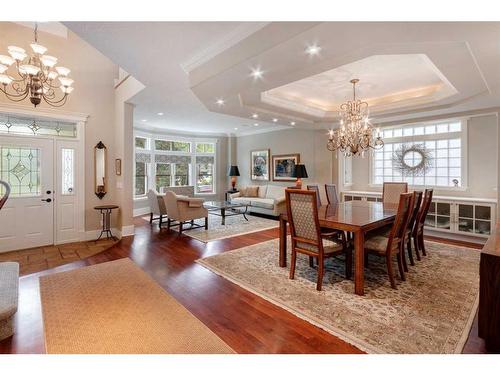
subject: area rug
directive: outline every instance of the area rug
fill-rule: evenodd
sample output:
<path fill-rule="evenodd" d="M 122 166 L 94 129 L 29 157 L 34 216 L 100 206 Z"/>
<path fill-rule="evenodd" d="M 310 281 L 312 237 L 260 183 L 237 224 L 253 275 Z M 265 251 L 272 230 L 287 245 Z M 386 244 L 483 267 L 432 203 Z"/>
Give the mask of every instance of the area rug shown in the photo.
<path fill-rule="evenodd" d="M 309 267 L 307 256 L 298 255 L 295 281 L 288 278 L 289 268 L 278 267 L 278 240 L 273 240 L 197 260 L 200 264 L 227 279 L 369 353 L 460 353 L 466 341 L 477 309 L 479 277 L 479 251 L 426 241 L 427 256 L 410 267 L 406 282 L 398 281 L 396 291 L 390 287 L 386 271 L 385 259 L 370 256 L 369 265 L 365 273 L 365 296 L 354 295 L 354 282 L 344 279 L 344 262 L 340 259 L 329 259 L 323 282 L 323 290 L 319 292 L 315 290 L 317 270 Z"/>
<path fill-rule="evenodd" d="M 50 354 L 97 354 L 198 353 L 216 353 L 221 354 L 234 353 L 232 349 L 180 304 L 128 258 L 50 275 L 40 278 L 40 287 L 46 351 Z"/>
<path fill-rule="evenodd" d="M 213 241 L 242 235 L 269 229 L 275 228 L 279 226 L 279 221 L 260 217 L 247 214 L 248 222 L 242 215 L 238 215 L 230 217 L 226 217 L 225 225 L 221 225 L 221 217 L 215 215 L 209 214 L 209 221 L 208 230 L 201 228 L 196 228 L 183 231 L 183 234 L 203 242 Z M 204 219 L 194 221 L 202 226 L 204 223 Z M 187 229 L 191 226 L 186 223 L 182 229 Z M 173 230 L 178 231 L 178 226 L 172 228 Z M 163 227 L 167 227 L 165 223 Z"/>

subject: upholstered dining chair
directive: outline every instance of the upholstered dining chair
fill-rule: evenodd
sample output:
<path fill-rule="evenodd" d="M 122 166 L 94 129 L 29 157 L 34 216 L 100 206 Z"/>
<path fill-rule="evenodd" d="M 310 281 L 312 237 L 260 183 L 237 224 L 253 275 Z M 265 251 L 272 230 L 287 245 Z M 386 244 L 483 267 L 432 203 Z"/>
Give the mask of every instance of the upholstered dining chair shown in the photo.
<path fill-rule="evenodd" d="M 316 192 L 317 206 L 319 207 L 322 205 L 321 200 L 319 189 L 319 186 L 317 185 L 307 185 L 307 190 L 310 191 L 314 191 Z"/>
<path fill-rule="evenodd" d="M 415 264 L 413 256 L 412 247 L 411 242 L 412 244 L 412 237 L 417 219 L 418 214 L 421 206 L 422 201 L 423 193 L 422 191 L 415 191 L 415 198 L 414 207 L 409 219 L 407 227 L 405 236 L 405 240 L 407 244 L 408 257 L 411 265 L 414 266 Z"/>
<path fill-rule="evenodd" d="M 432 202 L 433 193 L 433 189 L 425 189 L 423 200 L 422 204 L 418 213 L 416 219 L 414 226 L 412 235 L 414 243 L 415 252 L 418 260 L 421 260 L 420 255 L 420 250 L 425 257 L 426 251 L 424 241 L 424 230 L 425 220 Z"/>
<path fill-rule="evenodd" d="M 383 182 L 383 194 L 382 199 L 383 203 L 395 204 L 396 205 L 400 202 L 400 194 L 408 192 L 408 184 L 405 182 Z"/>
<path fill-rule="evenodd" d="M 337 189 L 335 184 L 325 184 L 325 188 L 328 204 L 335 204 L 339 203 L 339 201 L 337 193 Z"/>
<path fill-rule="evenodd" d="M 159 225 L 161 228 L 163 221 L 163 217 L 167 215 L 166 206 L 162 195 L 158 194 L 155 190 L 150 189 L 147 194 L 148 201 L 150 209 L 150 224 L 152 224 L 154 220 L 159 220 Z"/>
<path fill-rule="evenodd" d="M 387 271 L 392 289 L 397 289 L 394 277 L 393 266 L 393 256 L 396 256 L 400 276 L 403 281 L 406 280 L 403 263 L 404 241 L 405 232 L 407 227 L 408 221 L 413 209 L 415 197 L 415 193 L 403 193 L 400 196 L 396 218 L 393 225 L 390 233 L 388 237 L 381 235 L 375 235 L 367 238 L 365 242 L 365 252 L 385 257 L 386 259 Z"/>
<path fill-rule="evenodd" d="M 318 212 L 317 200 L 315 191 L 287 189 L 285 192 L 288 219 L 290 226 L 292 243 L 291 254 L 290 279 L 294 279 L 296 266 L 297 252 L 310 256 L 310 266 L 312 266 L 311 259 L 317 258 L 318 262 L 318 276 L 316 290 L 321 291 L 324 272 L 324 260 L 330 257 L 345 254 L 346 260 L 345 277 L 350 279 L 352 268 L 352 256 L 351 249 L 344 244 L 333 242 L 324 244 L 323 240 L 331 237 L 321 233 Z"/>

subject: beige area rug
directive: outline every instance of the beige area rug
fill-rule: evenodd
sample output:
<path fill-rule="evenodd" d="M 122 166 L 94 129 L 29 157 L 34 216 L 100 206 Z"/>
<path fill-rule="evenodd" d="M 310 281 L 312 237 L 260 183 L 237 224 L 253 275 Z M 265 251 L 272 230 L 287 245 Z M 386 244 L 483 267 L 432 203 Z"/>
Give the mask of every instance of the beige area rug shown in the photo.
<path fill-rule="evenodd" d="M 190 224 L 185 224 L 183 228 L 183 234 L 203 242 L 213 241 L 242 235 L 269 229 L 275 228 L 279 226 L 279 221 L 260 217 L 247 214 L 248 221 L 246 221 L 242 215 L 238 215 L 230 217 L 226 217 L 225 225 L 221 225 L 221 217 L 215 215 L 209 214 L 209 229 L 199 228 L 190 229 Z M 204 219 L 194 220 L 196 224 L 204 225 Z M 172 228 L 172 230 L 178 231 L 178 226 Z M 143 218 L 149 221 L 149 216 Z M 161 227 L 166 229 L 166 223 Z M 157 225 L 157 221 L 154 221 L 155 225 Z"/>
<path fill-rule="evenodd" d="M 46 351 L 50 354 L 102 354 L 121 353 L 125 354 L 172 353 L 216 353 L 221 354 L 234 353 L 231 348 L 164 290 L 151 278 L 128 258 L 46 276 L 40 278 L 40 286 Z"/>
<path fill-rule="evenodd" d="M 12 261 L 20 264 L 20 276 L 38 272 L 80 260 L 90 257 L 108 249 L 119 241 L 108 239 L 102 239 L 98 241 L 88 241 L 33 248 L 9 252 L 0 254 L 0 261 Z"/>
<path fill-rule="evenodd" d="M 386 272 L 385 260 L 370 256 L 369 265 L 365 274 L 365 296 L 354 295 L 354 282 L 344 279 L 344 262 L 339 259 L 328 259 L 321 293 L 315 290 L 317 274 L 316 269 L 310 268 L 306 256 L 298 255 L 295 281 L 288 278 L 289 268 L 278 267 L 278 240 L 273 240 L 198 260 L 200 264 L 231 281 L 369 353 L 460 353 L 466 341 L 477 309 L 479 277 L 479 251 L 426 241 L 428 255 L 410 269 L 405 282 L 399 281 L 397 290 L 391 289 Z"/>

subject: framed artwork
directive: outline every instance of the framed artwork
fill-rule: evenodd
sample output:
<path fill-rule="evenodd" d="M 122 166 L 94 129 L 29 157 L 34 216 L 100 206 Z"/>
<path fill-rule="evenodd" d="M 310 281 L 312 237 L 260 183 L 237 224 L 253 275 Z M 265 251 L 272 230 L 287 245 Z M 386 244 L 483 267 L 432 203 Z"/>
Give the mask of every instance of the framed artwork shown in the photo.
<path fill-rule="evenodd" d="M 120 176 L 122 174 L 121 159 L 115 159 L 115 167 L 116 175 Z"/>
<path fill-rule="evenodd" d="M 289 154 L 285 155 L 272 155 L 273 175 L 273 181 L 296 181 L 296 178 L 292 177 L 294 173 L 295 167 L 300 161 L 300 154 Z"/>
<path fill-rule="evenodd" d="M 270 149 L 264 150 L 256 150 L 252 151 L 250 156 L 251 160 L 251 165 L 250 169 L 251 173 L 251 180 L 265 181 L 269 180 L 270 170 L 269 162 L 270 160 Z"/>

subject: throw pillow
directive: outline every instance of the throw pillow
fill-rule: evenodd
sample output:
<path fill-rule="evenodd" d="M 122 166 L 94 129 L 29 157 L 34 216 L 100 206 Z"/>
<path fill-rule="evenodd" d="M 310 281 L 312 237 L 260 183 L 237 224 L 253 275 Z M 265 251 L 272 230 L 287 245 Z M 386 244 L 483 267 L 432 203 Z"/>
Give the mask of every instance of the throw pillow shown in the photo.
<path fill-rule="evenodd" d="M 259 186 L 250 186 L 246 188 L 245 196 L 248 197 L 258 197 Z"/>

